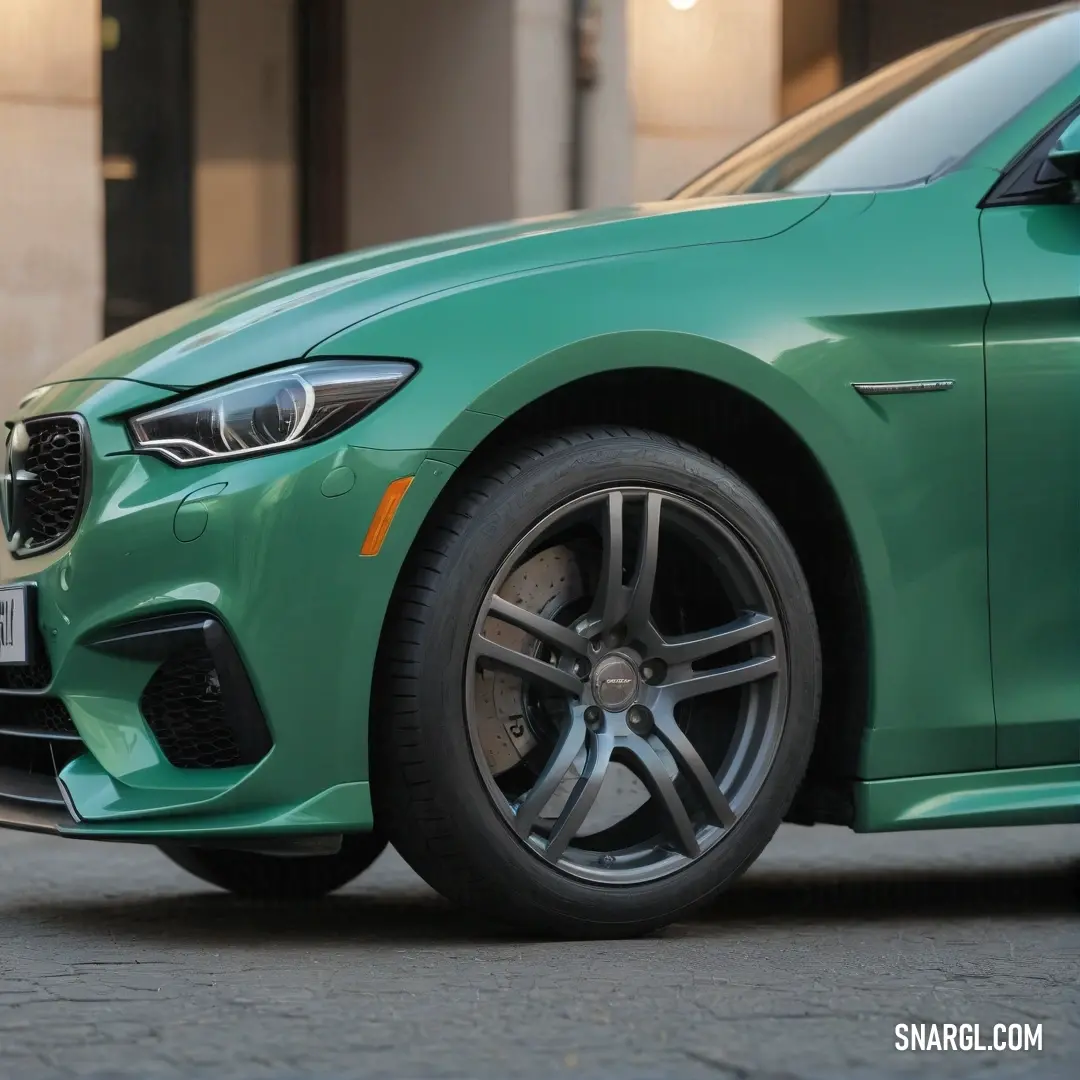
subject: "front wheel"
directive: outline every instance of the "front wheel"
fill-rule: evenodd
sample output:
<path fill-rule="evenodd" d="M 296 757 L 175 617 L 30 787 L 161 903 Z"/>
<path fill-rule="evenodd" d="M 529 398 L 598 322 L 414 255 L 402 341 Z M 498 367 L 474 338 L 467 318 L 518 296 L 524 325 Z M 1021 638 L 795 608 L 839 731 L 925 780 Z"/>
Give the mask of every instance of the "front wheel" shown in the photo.
<path fill-rule="evenodd" d="M 160 849 L 171 861 L 202 881 L 245 898 L 266 901 L 301 901 L 318 899 L 344 886 L 370 867 L 386 847 L 386 840 L 375 833 L 345 835 L 340 851 L 333 855 L 297 857 L 181 845 L 163 845 Z"/>
<path fill-rule="evenodd" d="M 784 531 L 757 495 L 716 461 L 665 436 L 643 431 L 584 430 L 528 445 L 461 477 L 457 496 L 415 546 L 381 649 L 373 724 L 373 786 L 377 820 L 416 871 L 448 898 L 537 929 L 571 937 L 636 934 L 682 917 L 713 897 L 751 863 L 774 834 L 805 771 L 813 743 L 820 687 L 819 645 L 808 587 Z"/>

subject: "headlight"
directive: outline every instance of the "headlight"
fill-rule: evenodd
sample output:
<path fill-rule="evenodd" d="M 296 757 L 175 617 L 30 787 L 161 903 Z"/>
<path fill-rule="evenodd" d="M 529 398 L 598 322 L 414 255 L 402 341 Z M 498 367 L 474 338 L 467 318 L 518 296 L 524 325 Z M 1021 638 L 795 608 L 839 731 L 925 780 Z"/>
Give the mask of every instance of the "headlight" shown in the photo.
<path fill-rule="evenodd" d="M 406 382 L 416 369 L 406 362 L 335 360 L 304 364 L 276 370 L 195 395 L 129 419 L 129 431 L 137 449 L 158 454 L 178 465 L 189 465 L 285 449 L 326 439 L 353 423 Z"/>

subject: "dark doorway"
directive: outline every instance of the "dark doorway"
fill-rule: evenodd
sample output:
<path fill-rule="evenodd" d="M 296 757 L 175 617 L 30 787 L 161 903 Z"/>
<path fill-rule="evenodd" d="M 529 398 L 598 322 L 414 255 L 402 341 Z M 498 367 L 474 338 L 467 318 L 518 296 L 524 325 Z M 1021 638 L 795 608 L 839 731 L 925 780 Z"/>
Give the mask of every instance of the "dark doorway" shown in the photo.
<path fill-rule="evenodd" d="M 304 262 L 340 253 L 345 247 L 346 219 L 346 152 L 345 113 L 346 105 L 345 0 L 299 0 L 297 7 L 297 35 L 299 104 L 300 258 Z"/>
<path fill-rule="evenodd" d="M 192 296 L 192 167 L 191 0 L 102 0 L 102 149 L 105 184 L 106 291 L 104 321 L 107 336 Z"/>
<path fill-rule="evenodd" d="M 841 47 L 844 82 L 851 82 L 888 63 L 935 42 L 985 23 L 1046 7 L 1049 0 L 908 0 L 841 0 Z"/>

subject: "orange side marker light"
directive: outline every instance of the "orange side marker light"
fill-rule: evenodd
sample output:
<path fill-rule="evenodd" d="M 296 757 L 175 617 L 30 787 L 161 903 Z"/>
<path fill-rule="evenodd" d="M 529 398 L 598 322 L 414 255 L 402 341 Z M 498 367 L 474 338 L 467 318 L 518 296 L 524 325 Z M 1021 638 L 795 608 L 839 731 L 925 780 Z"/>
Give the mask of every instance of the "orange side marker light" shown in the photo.
<path fill-rule="evenodd" d="M 388 486 L 374 515 L 365 540 L 360 552 L 361 556 L 370 557 L 378 555 L 385 540 L 397 511 L 408 489 L 413 481 L 413 477 L 404 477 L 391 482 Z"/>

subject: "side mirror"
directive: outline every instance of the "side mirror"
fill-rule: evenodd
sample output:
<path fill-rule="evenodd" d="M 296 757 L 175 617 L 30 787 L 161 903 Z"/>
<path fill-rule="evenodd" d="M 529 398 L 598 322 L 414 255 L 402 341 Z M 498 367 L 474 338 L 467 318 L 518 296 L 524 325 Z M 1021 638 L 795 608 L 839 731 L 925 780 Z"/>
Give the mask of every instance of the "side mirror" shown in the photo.
<path fill-rule="evenodd" d="M 1080 181 L 1080 117 L 1077 117 L 1063 132 L 1054 148 L 1049 152 L 1048 159 L 1050 164 L 1066 177 L 1074 181 Z"/>

